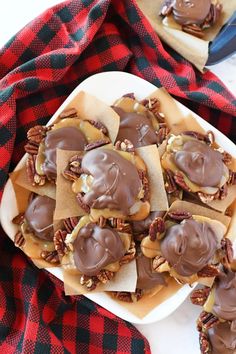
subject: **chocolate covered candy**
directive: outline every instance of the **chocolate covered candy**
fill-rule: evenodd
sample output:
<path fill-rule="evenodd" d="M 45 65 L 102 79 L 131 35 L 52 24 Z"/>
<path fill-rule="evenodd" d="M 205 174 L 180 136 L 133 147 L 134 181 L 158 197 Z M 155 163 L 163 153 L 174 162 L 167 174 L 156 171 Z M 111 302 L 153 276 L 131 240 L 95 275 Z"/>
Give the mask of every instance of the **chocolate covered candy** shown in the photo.
<path fill-rule="evenodd" d="M 98 274 L 100 270 L 105 268 L 109 264 L 113 263 L 121 259 L 125 253 L 125 249 L 122 242 L 118 232 L 116 230 L 109 228 L 101 228 L 97 225 L 93 223 L 90 223 L 80 229 L 78 233 L 77 237 L 73 245 L 74 251 L 74 261 L 76 266 L 79 270 L 82 273 L 89 276 L 93 276 Z"/>
<path fill-rule="evenodd" d="M 173 16 L 176 22 L 182 25 L 186 25 L 193 24 L 201 25 L 205 20 L 210 10 L 211 4 L 211 0 L 175 0 L 173 3 Z"/>
<path fill-rule="evenodd" d="M 53 226 L 53 215 L 55 208 L 55 200 L 52 199 L 46 196 L 36 196 L 31 202 L 27 208 L 25 215 L 25 219 L 27 223 L 29 229 L 34 235 L 43 240 L 52 241 L 54 233 Z"/>
<path fill-rule="evenodd" d="M 219 241 L 211 225 L 206 222 L 199 222 L 195 220 L 189 219 L 170 227 L 167 231 L 165 236 L 161 243 L 161 253 L 178 274 L 182 276 L 191 276 L 199 271 L 211 261 L 216 251 L 219 247 Z"/>
<path fill-rule="evenodd" d="M 118 135 L 116 141 L 123 141 L 127 139 L 132 142 L 135 148 L 148 145 L 155 144 L 157 143 L 157 136 L 155 130 L 153 126 L 150 118 L 144 114 L 139 113 L 135 112 L 125 112 L 122 108 L 113 106 L 114 111 L 120 116 L 120 125 Z"/>
<path fill-rule="evenodd" d="M 85 204 L 92 208 L 99 209 L 103 209 L 107 208 L 111 210 L 120 210 L 125 215 L 129 215 L 131 207 L 133 206 L 138 199 L 139 194 L 142 188 L 142 184 L 137 169 L 134 164 L 121 156 L 118 152 L 111 150 L 100 148 L 102 149 L 93 150 L 87 153 L 82 160 L 82 168 L 85 174 L 93 176 L 93 181 L 90 190 L 85 194 L 83 199 Z"/>
<path fill-rule="evenodd" d="M 190 140 L 185 142 L 181 150 L 174 153 L 173 159 L 177 167 L 187 175 L 190 180 L 200 186 L 204 187 L 209 186 L 213 187 L 219 184 L 223 175 L 224 169 L 224 165 L 222 160 L 222 156 L 219 152 L 214 150 L 207 145 L 199 141 Z"/>
<path fill-rule="evenodd" d="M 87 140 L 83 133 L 77 128 L 68 126 L 69 127 L 65 127 L 49 131 L 46 136 L 44 144 L 45 144 L 45 161 L 43 164 L 42 168 L 44 172 L 48 179 L 56 179 L 56 150 L 58 149 L 76 151 L 83 151 L 87 143 Z"/>

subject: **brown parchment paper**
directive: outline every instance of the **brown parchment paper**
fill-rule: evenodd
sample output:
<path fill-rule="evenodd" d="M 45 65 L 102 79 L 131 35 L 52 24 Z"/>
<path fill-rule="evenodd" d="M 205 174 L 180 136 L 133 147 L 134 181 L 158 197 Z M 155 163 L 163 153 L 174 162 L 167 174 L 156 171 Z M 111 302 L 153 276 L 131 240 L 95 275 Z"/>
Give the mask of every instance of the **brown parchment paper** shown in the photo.
<path fill-rule="evenodd" d="M 165 116 L 165 120 L 170 130 L 170 133 L 177 135 L 183 131 L 192 130 L 196 131 L 200 133 L 205 133 L 204 129 L 201 126 L 196 119 L 196 115 L 192 112 L 186 109 L 186 112 L 183 111 L 183 106 L 178 103 L 166 90 L 166 89 L 162 87 L 154 91 L 148 98 L 157 98 L 160 102 L 160 110 Z"/>
<path fill-rule="evenodd" d="M 57 149 L 57 176 L 56 185 L 57 185 L 56 192 L 56 208 L 54 214 L 54 220 L 61 220 L 70 217 L 80 216 L 85 214 L 84 210 L 80 207 L 76 199 L 76 195 L 72 190 L 72 182 L 68 180 L 63 177 L 62 173 L 67 166 L 70 158 L 74 155 L 78 153 L 77 151 L 69 151 Z"/>
<path fill-rule="evenodd" d="M 111 291 L 123 291 L 134 292 L 136 287 L 137 279 L 136 261 L 131 261 L 130 263 L 122 265 L 119 271 L 115 274 L 114 278 L 110 280 L 107 284 L 99 284 L 92 292 Z M 63 274 L 64 287 L 66 295 L 76 295 L 89 293 L 90 295 L 91 291 L 87 291 L 79 282 L 80 280 L 80 276 L 64 271 Z"/>
<path fill-rule="evenodd" d="M 162 288 L 161 290 L 154 295 L 153 296 L 148 294 L 144 295 L 139 301 L 133 303 L 129 303 L 122 301 L 116 299 L 115 301 L 117 301 L 121 306 L 125 308 L 130 312 L 135 315 L 139 318 L 142 318 L 146 316 L 149 312 L 169 298 L 175 294 L 175 293 L 183 286 L 179 284 L 172 278 L 168 277 L 167 281 L 167 286 Z"/>
<path fill-rule="evenodd" d="M 154 29 L 162 40 L 175 50 L 194 65 L 195 65 L 202 73 L 208 58 L 208 52 L 209 42 L 214 40 L 214 39 L 222 27 L 236 10 L 236 0 L 220 0 L 223 6 L 223 11 L 219 20 L 212 28 L 204 30 L 205 35 L 203 40 L 181 31 L 181 28 L 171 17 L 163 21 L 161 16 L 158 15 L 161 6 L 164 0 L 137 0 L 138 5 L 151 24 Z"/>
<path fill-rule="evenodd" d="M 136 150 L 140 156 L 144 161 L 146 165 L 148 174 L 150 191 L 150 199 L 151 211 L 164 211 L 168 210 L 168 202 L 167 195 L 165 191 L 163 176 L 162 171 L 158 149 L 156 145 L 150 145 L 143 147 L 137 148 Z"/>
<path fill-rule="evenodd" d="M 11 180 L 13 180 L 15 184 L 27 190 L 43 196 L 47 196 L 53 199 L 56 199 L 56 187 L 53 183 L 47 182 L 42 186 L 33 186 L 29 181 L 26 170 L 26 166 L 24 166 L 19 170 L 17 170 L 11 173 L 10 176 Z"/>
<path fill-rule="evenodd" d="M 79 118 L 83 120 L 90 120 L 99 121 L 107 127 L 110 139 L 114 143 L 119 130 L 120 118 L 119 116 L 111 107 L 95 97 L 95 96 L 89 94 L 83 91 L 80 91 L 68 104 L 64 109 L 74 108 L 77 110 Z"/>

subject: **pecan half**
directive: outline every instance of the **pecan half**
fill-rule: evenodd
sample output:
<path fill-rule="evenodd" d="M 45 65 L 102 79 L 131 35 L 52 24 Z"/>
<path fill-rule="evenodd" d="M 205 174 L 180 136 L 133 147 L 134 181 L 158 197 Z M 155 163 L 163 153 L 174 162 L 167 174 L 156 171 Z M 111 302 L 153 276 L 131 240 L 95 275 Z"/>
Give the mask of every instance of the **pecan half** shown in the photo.
<path fill-rule="evenodd" d="M 100 147 L 109 143 L 111 142 L 107 139 L 100 139 L 102 140 L 98 140 L 94 142 L 92 142 L 86 145 L 84 149 L 85 151 L 89 151 L 96 148 Z"/>
<path fill-rule="evenodd" d="M 71 157 L 67 166 L 63 172 L 63 176 L 67 179 L 74 181 L 78 179 L 83 172 L 83 169 L 81 168 L 82 158 L 83 160 L 83 155 L 79 154 L 77 154 Z"/>
<path fill-rule="evenodd" d="M 34 178 L 35 173 L 36 175 L 35 164 L 35 157 L 33 155 L 29 155 L 26 162 L 26 170 L 28 178 L 32 185 L 35 185 Z"/>
<path fill-rule="evenodd" d="M 35 142 L 31 141 L 30 141 L 24 146 L 25 152 L 27 152 L 29 154 L 33 155 L 37 155 L 39 147 L 39 144 Z"/>
<path fill-rule="evenodd" d="M 174 179 L 176 183 L 177 184 L 184 190 L 188 192 L 191 192 L 191 190 L 187 185 L 184 180 L 184 176 L 180 171 L 176 171 L 174 175 Z"/>
<path fill-rule="evenodd" d="M 41 254 L 41 258 L 45 260 L 45 261 L 53 264 L 58 263 L 59 263 L 59 256 L 56 250 L 54 251 L 42 251 Z"/>
<path fill-rule="evenodd" d="M 171 170 L 167 169 L 166 171 L 165 169 L 165 176 L 166 180 L 165 185 L 166 192 L 169 194 L 173 193 L 177 191 L 177 185 L 176 185 L 173 172 Z"/>
<path fill-rule="evenodd" d="M 14 237 L 14 242 L 15 246 L 20 248 L 24 246 L 25 242 L 25 240 L 24 236 L 21 231 L 18 231 Z"/>
<path fill-rule="evenodd" d="M 132 292 L 112 292 L 112 295 L 116 298 L 121 301 L 127 302 L 129 303 L 136 302 L 142 298 L 143 293 L 142 289 L 136 289 L 136 291 L 131 293 Z"/>
<path fill-rule="evenodd" d="M 83 275 L 82 275 L 80 279 L 80 284 L 86 287 L 87 289 L 87 290 L 91 291 L 95 289 L 96 288 L 98 283 L 99 283 L 99 279 L 95 276 L 89 277 L 91 276 Z"/>
<path fill-rule="evenodd" d="M 136 252 L 135 242 L 133 241 L 132 241 L 129 249 L 121 259 L 120 258 L 119 264 L 121 265 L 126 264 L 133 260 L 135 258 Z"/>
<path fill-rule="evenodd" d="M 63 224 L 67 233 L 70 234 L 74 229 L 78 223 L 78 222 L 80 218 L 78 217 L 69 217 L 71 218 L 67 218 L 63 220 Z"/>
<path fill-rule="evenodd" d="M 131 93 L 124 94 L 122 97 L 127 97 L 132 99 L 135 100 L 135 96 L 134 93 L 131 92 Z"/>
<path fill-rule="evenodd" d="M 100 271 L 97 276 L 98 280 L 103 284 L 105 284 L 114 277 L 114 272 L 112 272 L 108 270 L 106 270 L 104 269 Z"/>
<path fill-rule="evenodd" d="M 217 192 L 217 193 L 214 194 L 214 199 L 222 200 L 225 199 L 228 193 L 228 188 L 227 183 L 223 185 Z"/>
<path fill-rule="evenodd" d="M 236 170 L 235 172 L 231 170 L 229 170 L 229 178 L 227 182 L 228 185 L 235 185 L 236 183 Z"/>
<path fill-rule="evenodd" d="M 46 180 L 46 176 L 41 176 L 36 173 L 35 165 L 36 157 L 35 155 L 29 155 L 27 160 L 26 163 L 26 170 L 29 180 L 33 186 L 37 185 L 41 186 L 45 184 Z"/>
<path fill-rule="evenodd" d="M 232 161 L 232 154 L 231 156 L 228 152 L 224 151 L 222 153 L 223 158 L 222 161 L 227 165 L 231 163 Z"/>
<path fill-rule="evenodd" d="M 100 228 L 104 228 L 106 225 L 106 223 L 107 219 L 105 217 L 101 216 L 100 216 L 97 223 L 98 224 Z"/>
<path fill-rule="evenodd" d="M 197 321 L 197 327 L 198 331 L 202 331 L 202 329 L 206 329 L 206 330 L 211 328 L 212 327 L 216 324 L 220 322 L 218 318 L 211 313 L 209 313 L 205 311 L 202 311 Z"/>
<path fill-rule="evenodd" d="M 16 225 L 21 225 L 23 223 L 24 219 L 24 213 L 21 213 L 19 214 L 13 218 L 12 223 Z"/>
<path fill-rule="evenodd" d="M 57 250 L 58 255 L 62 257 L 68 252 L 68 248 L 66 244 L 65 243 L 65 239 L 67 235 L 67 231 L 65 231 L 60 229 L 56 231 L 54 235 L 53 240 L 55 248 L 56 252 Z"/>
<path fill-rule="evenodd" d="M 208 287 L 204 287 L 206 288 L 194 290 L 191 294 L 190 297 L 190 301 L 191 299 L 192 304 L 197 305 L 203 306 L 205 303 L 210 293 L 211 289 Z"/>
<path fill-rule="evenodd" d="M 72 156 L 69 161 L 69 170 L 75 173 L 79 176 L 83 171 L 81 167 L 81 164 L 83 156 L 77 154 L 77 155 Z"/>
<path fill-rule="evenodd" d="M 162 127 L 162 129 L 161 127 L 157 133 L 156 132 L 157 138 L 157 144 L 160 145 L 161 145 L 163 141 L 167 138 L 167 134 L 168 135 L 170 131 L 168 127 Z"/>
<path fill-rule="evenodd" d="M 159 239 L 160 235 L 165 231 L 165 224 L 164 220 L 160 217 L 156 217 L 152 222 L 149 228 L 149 236 L 152 241 L 156 241 L 154 240 Z"/>
<path fill-rule="evenodd" d="M 159 272 L 159 269 L 161 265 L 166 263 L 166 259 L 164 257 L 160 256 L 156 256 L 153 260 L 152 265 L 153 270 L 157 272 Z"/>
<path fill-rule="evenodd" d="M 220 271 L 219 270 L 217 266 L 211 265 L 209 264 L 207 265 L 198 272 L 197 273 L 198 277 L 214 277 L 218 275 Z"/>
<path fill-rule="evenodd" d="M 62 173 L 65 178 L 70 181 L 75 181 L 79 178 L 78 174 L 67 169 L 65 169 Z"/>
<path fill-rule="evenodd" d="M 200 346 L 201 354 L 210 354 L 210 350 L 211 352 L 209 341 L 206 333 L 202 332 L 200 332 L 199 335 L 199 342 Z"/>
<path fill-rule="evenodd" d="M 76 196 L 78 202 L 81 208 L 87 213 L 91 212 L 90 211 L 90 207 L 86 204 L 85 204 L 83 199 L 83 195 L 82 193 L 78 193 Z"/>
<path fill-rule="evenodd" d="M 149 200 L 150 198 L 150 192 L 148 176 L 146 171 L 139 169 L 138 172 L 140 178 L 142 182 L 144 193 L 144 195 L 142 199 L 140 200 L 144 201 L 144 202 Z"/>
<path fill-rule="evenodd" d="M 128 139 L 124 139 L 124 141 L 117 141 L 115 145 L 115 149 L 117 150 L 129 152 L 133 152 L 135 151 L 134 146 Z"/>
<path fill-rule="evenodd" d="M 121 232 L 126 233 L 131 233 L 131 228 L 130 224 L 125 222 L 123 219 L 119 218 L 110 218 L 109 220 L 109 224 L 114 228 Z"/>
<path fill-rule="evenodd" d="M 174 220 L 181 221 L 183 220 L 192 218 L 192 214 L 190 212 L 186 211 L 185 211 L 175 210 L 177 211 L 172 211 L 167 214 L 170 218 Z"/>
<path fill-rule="evenodd" d="M 59 115 L 59 118 L 63 119 L 64 118 L 73 118 L 77 117 L 77 110 L 74 108 L 70 108 L 65 110 Z"/>
<path fill-rule="evenodd" d="M 37 125 L 33 127 L 27 132 L 27 137 L 30 142 L 35 143 L 39 145 L 39 144 L 43 139 L 45 137 L 47 132 L 50 128 L 48 127 Z"/>
<path fill-rule="evenodd" d="M 215 199 L 215 195 L 205 194 L 207 193 L 198 192 L 197 194 L 199 198 L 202 202 L 206 204 L 209 203 Z"/>
<path fill-rule="evenodd" d="M 159 113 L 160 105 L 160 101 L 155 97 L 151 98 L 145 99 L 140 102 L 141 104 L 155 115 L 155 114 Z"/>
<path fill-rule="evenodd" d="M 108 135 L 108 131 L 105 125 L 99 121 L 89 120 L 85 120 L 99 130 L 105 135 Z"/>
<path fill-rule="evenodd" d="M 187 33 L 197 37 L 199 38 L 203 38 L 204 37 L 204 33 L 201 27 L 196 24 L 189 24 L 187 25 L 182 25 L 182 30 Z"/>
<path fill-rule="evenodd" d="M 234 254 L 233 247 L 231 240 L 227 238 L 223 238 L 221 241 L 221 249 L 223 253 L 221 262 L 222 262 L 224 266 L 228 268 L 230 267 L 230 263 L 232 263 L 234 258 Z"/>

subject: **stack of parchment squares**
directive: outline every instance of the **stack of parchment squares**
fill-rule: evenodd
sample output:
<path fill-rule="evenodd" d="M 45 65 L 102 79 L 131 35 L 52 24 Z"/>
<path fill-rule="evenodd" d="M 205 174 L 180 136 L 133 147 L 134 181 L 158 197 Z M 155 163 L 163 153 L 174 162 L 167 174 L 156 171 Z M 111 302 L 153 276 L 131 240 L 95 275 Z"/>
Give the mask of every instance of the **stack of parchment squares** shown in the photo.
<path fill-rule="evenodd" d="M 194 293 L 192 302 L 202 304 L 207 301 L 204 314 L 216 314 L 222 323 L 216 320 L 206 326 L 202 315 L 199 326 L 202 344 L 208 343 L 209 349 L 215 332 L 221 327 L 233 327 L 231 319 L 217 312 L 213 297 L 222 282 L 227 285 L 228 278 L 235 277 L 231 267 L 233 260 L 233 225 L 231 221 L 236 193 L 236 165 L 233 158 L 214 142 L 214 133 L 204 131 L 193 117 L 183 117 L 176 107 L 174 115 L 169 113 L 175 105 L 174 100 L 163 90 L 158 90 L 142 101 L 137 101 L 134 94 L 128 94 L 115 101 L 111 107 L 85 92 L 79 92 L 50 126 L 35 126 L 28 131 L 28 142 L 25 147 L 27 157 L 23 168 L 12 173 L 11 177 L 15 190 L 20 213 L 12 221 L 20 226 L 15 238 L 15 245 L 21 248 L 40 269 L 59 265 L 63 270 L 65 293 L 69 295 L 106 291 L 117 301 L 124 304 L 132 312 L 142 317 L 175 292 L 184 284 L 192 284 L 196 282 L 207 285 L 202 291 Z M 214 323 L 218 326 L 211 330 Z"/>

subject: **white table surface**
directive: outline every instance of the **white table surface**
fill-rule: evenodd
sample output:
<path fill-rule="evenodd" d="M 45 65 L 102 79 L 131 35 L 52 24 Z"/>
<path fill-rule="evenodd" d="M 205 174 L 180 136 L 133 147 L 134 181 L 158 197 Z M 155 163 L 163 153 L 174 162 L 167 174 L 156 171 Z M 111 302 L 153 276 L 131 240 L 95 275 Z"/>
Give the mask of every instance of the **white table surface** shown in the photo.
<path fill-rule="evenodd" d="M 195 322 L 200 310 L 197 306 L 192 306 L 187 299 L 171 316 L 162 321 L 147 325 L 137 325 L 136 327 L 146 336 L 149 341 L 151 348 L 152 354 L 199 354 L 198 343 L 198 335 L 195 329 Z M 56 0 L 23 0 L 19 1 L 15 0 L 9 0 L 1 3 L 0 8 L 0 48 L 18 31 L 25 25 L 35 17 L 48 8 L 60 2 Z M 210 67 L 210 70 L 214 72 L 225 84 L 236 97 L 236 54 L 234 56 L 216 65 Z"/>

